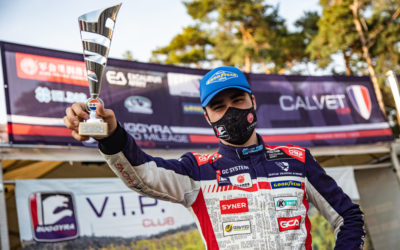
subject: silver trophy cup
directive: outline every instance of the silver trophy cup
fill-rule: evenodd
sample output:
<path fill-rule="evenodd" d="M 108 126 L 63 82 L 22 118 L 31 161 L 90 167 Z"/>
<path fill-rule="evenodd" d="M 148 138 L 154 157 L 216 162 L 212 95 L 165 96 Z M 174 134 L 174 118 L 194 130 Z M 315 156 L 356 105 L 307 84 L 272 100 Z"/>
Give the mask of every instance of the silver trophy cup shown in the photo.
<path fill-rule="evenodd" d="M 89 119 L 79 124 L 79 134 L 84 136 L 103 137 L 107 136 L 108 131 L 107 124 L 101 119 L 96 117 L 96 110 L 99 103 L 103 104 L 103 101 L 99 97 L 101 86 L 103 72 L 106 65 L 117 14 L 120 8 L 121 4 L 119 4 L 108 8 L 90 12 L 83 15 L 78 18 L 80 29 L 81 38 L 83 45 L 83 54 L 86 66 L 89 86 L 90 97 L 86 102 L 86 107 L 89 114 Z"/>

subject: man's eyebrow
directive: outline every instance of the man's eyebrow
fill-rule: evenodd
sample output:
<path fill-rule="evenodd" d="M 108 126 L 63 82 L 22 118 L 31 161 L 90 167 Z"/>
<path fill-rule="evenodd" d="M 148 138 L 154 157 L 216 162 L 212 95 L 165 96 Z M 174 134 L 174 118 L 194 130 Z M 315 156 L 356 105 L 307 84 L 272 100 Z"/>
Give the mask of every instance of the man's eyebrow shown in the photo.
<path fill-rule="evenodd" d="M 223 100 L 219 99 L 215 100 L 210 101 L 209 106 L 210 108 L 219 104 L 223 103 Z"/>
<path fill-rule="evenodd" d="M 234 98 L 240 97 L 245 95 L 245 92 L 241 92 L 243 91 L 239 92 L 237 92 L 231 93 L 233 94 L 229 97 L 232 99 L 236 99 Z"/>

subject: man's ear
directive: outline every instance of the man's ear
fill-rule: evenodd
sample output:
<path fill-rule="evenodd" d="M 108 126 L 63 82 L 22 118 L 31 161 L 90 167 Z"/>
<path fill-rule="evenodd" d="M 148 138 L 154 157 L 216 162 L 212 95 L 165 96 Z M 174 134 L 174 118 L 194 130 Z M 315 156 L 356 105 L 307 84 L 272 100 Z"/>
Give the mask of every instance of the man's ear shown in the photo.
<path fill-rule="evenodd" d="M 253 102 L 254 108 L 255 111 L 257 108 L 255 96 L 252 94 L 251 97 Z"/>
<path fill-rule="evenodd" d="M 204 112 L 204 113 L 205 118 L 207 122 L 211 127 L 211 124 L 209 120 L 206 112 Z"/>

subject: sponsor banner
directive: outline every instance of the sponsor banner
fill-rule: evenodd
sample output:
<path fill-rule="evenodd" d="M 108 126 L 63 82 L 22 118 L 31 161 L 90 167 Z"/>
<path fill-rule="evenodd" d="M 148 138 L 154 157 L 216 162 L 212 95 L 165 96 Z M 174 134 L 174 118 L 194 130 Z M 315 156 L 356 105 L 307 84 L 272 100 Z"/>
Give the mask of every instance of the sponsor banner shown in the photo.
<path fill-rule="evenodd" d="M 124 237 L 128 238 L 139 237 L 146 237 L 184 226 L 193 224 L 194 220 L 188 210 L 179 204 L 157 200 L 143 196 L 129 189 L 117 178 L 92 178 L 88 179 L 62 179 L 52 180 L 48 179 L 32 180 L 16 180 L 16 201 L 21 242 L 31 241 L 46 242 L 61 241 L 81 237 Z"/>
<path fill-rule="evenodd" d="M 379 107 L 369 77 L 316 77 L 252 74 L 247 74 L 248 78 L 257 101 L 257 131 L 267 144 L 293 144 L 310 147 L 317 146 L 366 144 L 393 140 L 392 132 Z M 113 109 L 121 124 L 137 141 L 140 146 L 147 148 L 177 148 L 216 147 L 219 141 L 205 119 L 199 98 L 199 80 L 208 71 L 204 70 L 110 59 L 104 73 L 100 96 L 106 107 Z M 4 81 L 9 86 L 5 89 L 7 109 L 9 142 L 16 144 L 34 144 L 96 146 L 95 143 L 81 143 L 72 139 L 69 130 L 64 127 L 62 118 L 66 108 L 75 102 L 84 102 L 89 96 L 84 65 L 82 55 L 5 43 L 1 43 L 3 57 Z M 209 84 L 217 84 L 224 80 L 236 77 L 225 72 L 218 72 L 209 80 Z M 216 130 L 223 134 L 225 129 L 221 127 Z"/>

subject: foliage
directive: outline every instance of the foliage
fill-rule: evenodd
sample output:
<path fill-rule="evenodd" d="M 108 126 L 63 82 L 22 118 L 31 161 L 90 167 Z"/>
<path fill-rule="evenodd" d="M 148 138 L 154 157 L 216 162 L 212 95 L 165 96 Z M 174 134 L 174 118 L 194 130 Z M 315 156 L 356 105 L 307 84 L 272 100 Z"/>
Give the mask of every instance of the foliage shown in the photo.
<path fill-rule="evenodd" d="M 332 61 L 332 55 L 339 54 L 343 56 L 346 66 L 346 74 L 353 74 L 368 75 L 366 65 L 361 46 L 362 46 L 360 38 L 356 31 L 354 23 L 354 18 L 350 6 L 355 2 L 352 0 L 321 0 L 320 2 L 323 8 L 323 13 L 318 23 L 319 31 L 308 46 L 307 50 L 311 55 L 311 59 L 318 60 L 319 67 L 326 68 Z M 366 0 L 361 0 L 359 7 L 359 19 L 363 27 L 363 31 L 366 35 L 367 45 L 374 64 L 374 67 L 378 75 L 382 75 L 387 71 L 391 69 L 400 74 L 400 20 L 399 16 L 400 8 L 400 2 L 393 0 L 382 0 L 378 1 Z"/>
<path fill-rule="evenodd" d="M 332 229 L 327 220 L 318 213 L 314 214 L 316 215 L 310 216 L 311 225 L 312 244 L 312 248 L 316 250 L 327 249 L 333 249 L 335 245 L 335 237 Z"/>
<path fill-rule="evenodd" d="M 175 36 L 171 41 L 169 45 L 152 51 L 153 57 L 152 61 L 158 63 L 163 62 L 169 64 L 186 64 L 195 63 L 199 68 L 199 63 L 203 61 L 207 60 L 206 53 L 207 45 L 212 45 L 212 44 L 206 31 L 199 29 L 201 28 L 197 25 L 193 26 L 189 26 L 184 28 L 182 33 Z M 166 57 L 162 60 L 161 58 L 163 54 Z"/>
<path fill-rule="evenodd" d="M 334 232 L 332 228 L 328 222 L 318 211 L 315 207 L 311 206 L 309 213 L 309 216 L 311 224 L 312 245 L 312 249 L 317 250 L 323 250 L 334 249 L 336 239 L 335 238 Z M 367 234 L 365 240 L 363 250 L 371 250 L 373 249 L 370 237 L 367 230 Z"/>
<path fill-rule="evenodd" d="M 314 13 L 308 13 L 296 24 L 300 31 L 289 32 L 284 21 L 278 14 L 278 8 L 267 4 L 264 0 L 220 0 L 216 1 L 204 0 L 191 0 L 184 3 L 190 16 L 198 23 L 194 26 L 185 27 L 182 32 L 173 38 L 169 45 L 154 50 L 152 61 L 165 63 L 184 64 L 194 63 L 199 67 L 202 62 L 220 62 L 226 65 L 238 66 L 248 72 L 252 70 L 252 65 L 257 64 L 262 66 L 266 73 L 281 73 L 289 69 L 297 62 L 309 60 L 305 50 L 307 43 L 315 32 L 318 15 Z"/>
<path fill-rule="evenodd" d="M 183 226 L 179 228 L 170 230 L 166 232 L 146 238 L 132 238 L 110 237 L 80 237 L 76 239 L 66 241 L 51 243 L 38 242 L 32 241 L 26 242 L 22 242 L 22 248 L 25 249 L 78 249 L 88 249 L 92 250 L 96 249 L 123 250 L 133 249 L 144 250 L 156 250 L 160 249 L 171 250 L 197 250 L 206 249 L 203 243 L 199 232 L 194 224 L 193 225 Z"/>
<path fill-rule="evenodd" d="M 132 61 L 136 61 L 135 60 L 133 56 L 133 53 L 129 50 L 128 50 L 124 52 L 122 56 L 123 58 L 123 59 Z"/>

